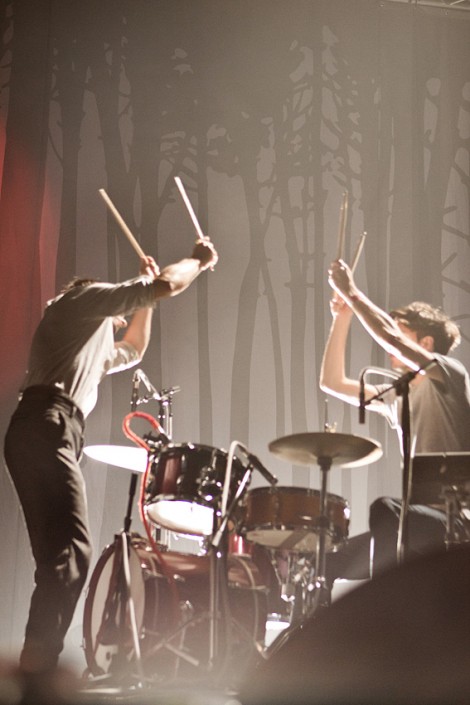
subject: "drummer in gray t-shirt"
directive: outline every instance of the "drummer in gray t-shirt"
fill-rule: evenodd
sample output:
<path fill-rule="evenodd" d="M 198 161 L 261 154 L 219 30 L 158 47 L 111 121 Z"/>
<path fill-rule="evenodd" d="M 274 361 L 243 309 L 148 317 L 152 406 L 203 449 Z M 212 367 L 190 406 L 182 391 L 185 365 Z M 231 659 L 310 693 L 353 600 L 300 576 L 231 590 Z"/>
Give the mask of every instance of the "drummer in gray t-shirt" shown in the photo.
<path fill-rule="evenodd" d="M 390 356 L 392 368 L 400 374 L 410 371 L 417 372 L 409 383 L 415 453 L 470 452 L 470 384 L 468 372 L 462 363 L 447 354 L 461 342 L 458 326 L 441 310 L 423 302 L 416 302 L 395 310 L 388 314 L 375 305 L 356 285 L 350 268 L 340 259 L 330 265 L 329 282 L 335 293 L 331 302 L 333 321 L 324 353 L 320 381 L 321 389 L 350 404 L 358 406 L 360 399 L 360 382 L 348 376 L 345 369 L 345 352 L 352 318 L 354 314 L 367 332 Z M 369 525 L 373 540 L 373 574 L 395 565 L 397 557 L 397 540 L 401 504 L 400 500 L 384 497 L 374 501 L 370 509 Z M 444 545 L 446 522 L 446 515 L 442 508 L 412 504 L 409 509 L 409 556 L 418 555 Z M 351 539 L 348 546 L 329 561 L 330 580 L 336 577 L 368 578 L 370 535 L 365 534 Z M 376 386 L 365 384 L 364 395 L 367 408 L 385 416 L 401 435 L 399 403 L 392 392 L 387 397 L 375 398 L 379 390 Z"/>

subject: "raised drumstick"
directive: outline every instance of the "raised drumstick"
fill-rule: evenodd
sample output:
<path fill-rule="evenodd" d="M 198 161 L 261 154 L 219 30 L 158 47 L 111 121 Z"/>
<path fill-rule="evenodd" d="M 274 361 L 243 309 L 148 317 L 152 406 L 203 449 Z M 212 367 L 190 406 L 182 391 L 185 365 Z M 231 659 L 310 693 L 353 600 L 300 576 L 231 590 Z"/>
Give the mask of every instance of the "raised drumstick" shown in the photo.
<path fill-rule="evenodd" d="M 99 192 L 118 224 L 119 225 L 132 246 L 140 258 L 147 258 L 144 252 L 113 203 L 104 189 L 99 189 Z"/>
<path fill-rule="evenodd" d="M 343 194 L 342 205 L 341 205 L 339 225 L 338 239 L 338 243 L 337 260 L 344 259 L 344 254 L 345 232 L 346 227 L 348 206 L 348 193 L 346 190 Z"/>
<path fill-rule="evenodd" d="M 351 266 L 352 273 L 354 273 L 360 257 L 365 241 L 366 236 L 367 234 L 365 230 L 361 235 L 359 239 L 357 244 L 356 249 Z"/>
<path fill-rule="evenodd" d="M 179 190 L 189 214 L 193 224 L 195 228 L 199 239 L 204 240 L 209 240 L 210 238 L 204 234 L 195 214 L 191 203 L 188 197 L 180 177 L 174 177 L 174 180 Z"/>

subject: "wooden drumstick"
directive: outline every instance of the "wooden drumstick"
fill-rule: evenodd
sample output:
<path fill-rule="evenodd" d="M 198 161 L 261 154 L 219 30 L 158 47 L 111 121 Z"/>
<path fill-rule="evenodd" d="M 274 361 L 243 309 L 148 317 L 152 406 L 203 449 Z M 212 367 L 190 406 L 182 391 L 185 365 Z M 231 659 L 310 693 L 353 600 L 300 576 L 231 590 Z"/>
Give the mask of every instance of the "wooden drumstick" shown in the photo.
<path fill-rule="evenodd" d="M 179 190 L 193 224 L 195 228 L 199 239 L 202 240 L 210 240 L 210 238 L 204 234 L 196 216 L 194 210 L 190 201 L 188 197 L 180 177 L 174 177 L 174 180 Z"/>
<path fill-rule="evenodd" d="M 118 224 L 119 225 L 132 246 L 140 258 L 147 258 L 144 252 L 125 222 L 115 206 L 104 189 L 99 189 L 99 192 Z"/>
<path fill-rule="evenodd" d="M 359 238 L 353 260 L 351 266 L 351 270 L 353 274 L 358 263 L 365 241 L 366 236 L 367 234 L 365 230 Z"/>
<path fill-rule="evenodd" d="M 341 205 L 339 225 L 338 240 L 338 244 L 337 259 L 339 260 L 344 258 L 344 254 L 345 232 L 347 220 L 348 202 L 348 193 L 346 190 L 343 194 L 342 205 Z"/>

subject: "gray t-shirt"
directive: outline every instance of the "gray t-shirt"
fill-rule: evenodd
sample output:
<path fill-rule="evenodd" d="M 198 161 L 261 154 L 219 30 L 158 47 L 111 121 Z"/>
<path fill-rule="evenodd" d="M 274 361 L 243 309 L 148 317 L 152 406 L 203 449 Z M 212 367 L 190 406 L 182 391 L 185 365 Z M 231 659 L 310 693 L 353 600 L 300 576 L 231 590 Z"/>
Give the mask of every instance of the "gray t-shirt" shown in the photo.
<path fill-rule="evenodd" d="M 98 283 L 75 287 L 48 303 L 41 321 L 33 337 L 27 373 L 22 388 L 38 385 L 57 386 L 68 394 L 83 412 L 86 417 L 96 404 L 98 384 L 105 374 L 125 369 L 138 363 L 140 359 L 136 350 L 126 342 L 114 342 L 113 322 L 112 317 L 119 315 L 127 315 L 140 308 L 155 306 L 155 292 L 152 280 L 144 276 L 117 284 Z"/>
<path fill-rule="evenodd" d="M 414 453 L 466 452 L 470 450 L 470 382 L 468 372 L 461 362 L 451 357 L 435 354 L 435 360 L 443 371 L 444 382 L 440 382 L 426 375 L 418 385 L 410 387 L 410 397 L 412 432 L 415 439 Z M 394 391 L 385 394 L 384 401 L 388 407 L 388 418 L 397 428 L 401 417 L 401 397 L 396 398 Z"/>

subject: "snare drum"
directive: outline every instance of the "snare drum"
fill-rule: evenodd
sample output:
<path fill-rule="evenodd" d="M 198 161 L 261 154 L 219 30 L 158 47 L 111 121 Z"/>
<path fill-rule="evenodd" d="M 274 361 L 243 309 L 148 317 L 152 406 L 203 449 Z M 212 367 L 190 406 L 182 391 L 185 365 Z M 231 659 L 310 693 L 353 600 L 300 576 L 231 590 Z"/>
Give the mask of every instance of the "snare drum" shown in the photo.
<path fill-rule="evenodd" d="M 317 547 L 318 525 L 320 514 L 320 491 L 295 487 L 270 487 L 257 488 L 248 492 L 245 501 L 245 512 L 241 530 L 248 540 L 272 548 L 307 553 L 315 552 Z M 335 494 L 327 494 L 327 513 L 329 521 L 326 545 L 328 551 L 336 550 L 348 537 L 350 510 L 347 501 Z"/>
<path fill-rule="evenodd" d="M 210 536 L 214 529 L 214 511 L 220 509 L 228 456 L 226 451 L 208 446 L 187 443 L 166 445 L 154 460 L 151 470 L 149 482 L 147 486 L 144 510 L 151 522 L 158 526 L 178 533 L 199 536 Z M 238 458 L 234 458 L 232 464 L 231 479 L 229 491 L 229 502 L 234 495 L 246 469 Z"/>
<path fill-rule="evenodd" d="M 130 539 L 129 552 L 130 582 L 143 667 L 146 676 L 172 677 L 176 674 L 194 676 L 196 664 L 205 667 L 208 658 L 210 621 L 208 612 L 210 591 L 210 557 L 163 551 L 159 560 L 145 538 L 135 535 Z M 103 551 L 92 574 L 85 603 L 83 625 L 85 657 L 90 673 L 96 676 L 108 674 L 125 675 L 127 669 L 135 668 L 135 656 L 128 612 L 122 605 L 122 598 L 116 587 L 115 545 L 111 544 Z M 241 667 L 254 655 L 255 642 L 263 641 L 268 610 L 266 590 L 259 570 L 249 558 L 229 555 L 227 561 L 228 607 L 231 618 L 230 653 Z M 191 655 L 192 660 L 181 659 L 178 654 L 183 652 Z"/>

